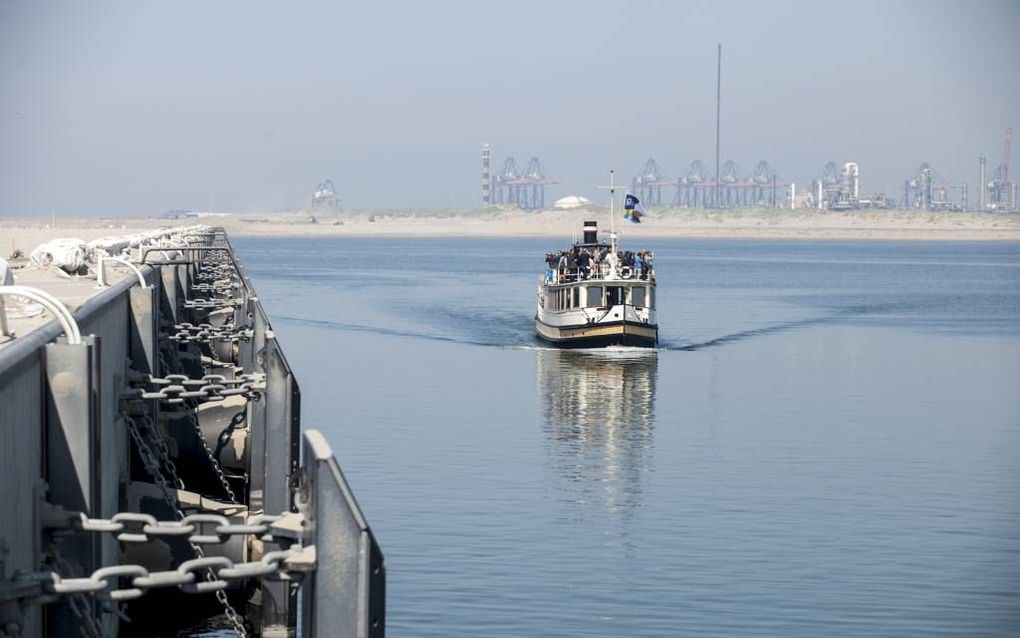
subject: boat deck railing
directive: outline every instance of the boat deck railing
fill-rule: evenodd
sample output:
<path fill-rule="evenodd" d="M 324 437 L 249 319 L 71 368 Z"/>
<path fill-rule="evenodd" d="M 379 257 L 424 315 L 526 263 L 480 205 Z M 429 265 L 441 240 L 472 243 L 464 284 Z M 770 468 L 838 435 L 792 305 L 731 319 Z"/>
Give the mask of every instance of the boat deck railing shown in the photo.
<path fill-rule="evenodd" d="M 545 282 L 549 284 L 563 284 L 584 281 L 643 281 L 655 284 L 655 273 L 654 268 L 648 268 L 644 270 L 640 268 L 620 267 L 615 270 L 608 264 L 603 263 L 587 269 L 580 268 L 547 269 L 545 275 Z"/>

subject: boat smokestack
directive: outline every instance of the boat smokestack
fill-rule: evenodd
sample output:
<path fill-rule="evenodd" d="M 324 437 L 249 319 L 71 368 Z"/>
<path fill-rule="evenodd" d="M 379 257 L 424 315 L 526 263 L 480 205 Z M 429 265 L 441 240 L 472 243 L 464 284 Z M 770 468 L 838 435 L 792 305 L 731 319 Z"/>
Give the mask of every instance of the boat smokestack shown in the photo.
<path fill-rule="evenodd" d="M 593 244 L 597 243 L 597 236 L 598 232 L 597 227 L 597 221 L 584 221 L 583 236 L 583 244 Z"/>

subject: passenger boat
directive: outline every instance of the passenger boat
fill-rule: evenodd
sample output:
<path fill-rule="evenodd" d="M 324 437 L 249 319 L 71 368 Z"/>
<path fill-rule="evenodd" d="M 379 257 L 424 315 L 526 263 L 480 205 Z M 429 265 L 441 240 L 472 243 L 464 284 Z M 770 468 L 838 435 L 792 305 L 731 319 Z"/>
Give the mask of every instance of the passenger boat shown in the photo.
<path fill-rule="evenodd" d="M 569 250 L 547 255 L 547 269 L 538 286 L 535 326 L 537 337 L 559 347 L 592 348 L 617 345 L 628 346 L 655 347 L 659 341 L 655 307 L 656 280 L 651 251 L 632 252 L 619 250 L 615 233 L 610 231 L 608 241 L 600 240 L 596 221 L 584 221 L 582 240 L 573 244 Z M 610 213 L 612 220 L 613 208 L 611 204 Z"/>

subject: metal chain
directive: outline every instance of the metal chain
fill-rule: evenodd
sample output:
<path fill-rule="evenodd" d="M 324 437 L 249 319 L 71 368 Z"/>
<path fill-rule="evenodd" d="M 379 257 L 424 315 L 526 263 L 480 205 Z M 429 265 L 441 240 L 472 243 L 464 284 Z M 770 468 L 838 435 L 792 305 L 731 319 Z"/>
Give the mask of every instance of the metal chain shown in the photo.
<path fill-rule="evenodd" d="M 223 279 L 215 281 L 211 283 L 196 283 L 191 286 L 192 290 L 203 291 L 208 291 L 216 293 L 221 293 L 232 290 L 235 284 L 228 279 Z"/>
<path fill-rule="evenodd" d="M 232 503 L 237 503 L 237 499 L 226 478 L 221 466 L 213 455 L 206 442 L 194 411 L 188 411 L 199 440 L 202 445 L 213 468 Z M 225 592 L 217 589 L 215 596 L 223 609 L 225 615 L 239 637 L 245 638 L 247 634 L 242 617 L 236 611 L 230 603 Z M 197 558 L 204 558 L 205 554 L 200 544 L 189 540 L 192 550 Z M 171 369 L 162 350 L 159 353 L 162 369 L 165 371 Z M 206 576 L 207 580 L 211 582 L 214 578 L 212 570 L 209 569 Z M 181 523 L 186 519 L 178 508 L 177 514 Z"/>
<path fill-rule="evenodd" d="M 101 624 L 92 612 L 90 603 L 85 592 L 72 592 L 68 597 L 67 601 L 72 613 L 79 621 L 79 632 L 83 638 L 102 638 L 103 633 Z M 69 577 L 73 572 L 73 568 L 69 562 L 63 558 L 56 543 L 51 543 L 49 552 L 53 559 L 54 566 L 57 568 L 58 572 L 51 572 L 56 579 L 61 580 L 60 571 Z"/>
<path fill-rule="evenodd" d="M 221 465 L 206 440 L 195 412 L 187 409 L 187 414 L 197 437 L 226 495 L 231 503 L 238 504 L 238 500 Z M 239 379 L 227 380 L 221 375 L 206 375 L 200 380 L 189 380 L 183 375 L 168 375 L 163 379 L 158 379 L 149 375 L 149 382 L 155 384 L 180 380 L 182 385 L 188 383 L 201 383 L 207 380 L 212 380 L 216 379 L 231 382 L 241 383 L 240 390 L 252 384 L 243 383 L 248 380 L 260 379 L 262 375 L 240 375 Z M 170 368 L 162 352 L 160 352 L 161 365 L 166 369 Z M 152 395 L 159 393 L 145 393 Z M 234 419 L 230 422 L 233 426 Z"/>
<path fill-rule="evenodd" d="M 183 304 L 185 308 L 206 309 L 216 309 L 242 305 L 242 301 L 236 298 L 218 299 L 210 299 L 196 298 L 191 300 L 185 300 Z"/>
<path fill-rule="evenodd" d="M 212 401 L 220 401 L 230 396 L 243 396 L 249 399 L 258 399 L 265 386 L 263 374 L 242 374 L 230 380 L 223 375 L 205 375 L 199 379 L 191 379 L 185 375 L 170 374 L 165 377 L 154 377 L 149 375 L 142 384 L 158 387 L 156 391 L 148 391 L 137 384 L 135 388 L 139 399 L 159 399 L 171 404 L 179 404 L 190 398 Z"/>
<path fill-rule="evenodd" d="M 198 280 L 215 283 L 229 278 L 236 273 L 231 265 L 218 265 L 214 266 L 207 266 L 194 277 Z"/>
<path fill-rule="evenodd" d="M 245 523 L 232 523 L 226 516 L 204 513 L 192 514 L 170 521 L 161 521 L 148 514 L 133 512 L 120 512 L 107 519 L 93 518 L 79 512 L 78 518 L 73 520 L 72 526 L 83 531 L 117 534 L 117 541 L 128 543 L 145 543 L 157 538 L 186 536 L 188 542 L 200 545 L 225 543 L 233 536 L 257 536 L 264 542 L 276 542 L 270 532 L 271 524 L 281 519 L 282 515 L 258 515 L 248 518 Z M 203 528 L 208 525 L 214 525 L 211 531 Z"/>
<path fill-rule="evenodd" d="M 173 326 L 178 331 L 167 336 L 168 340 L 184 342 L 238 341 L 250 341 L 254 334 L 253 330 L 248 326 L 235 331 L 234 326 L 227 324 L 217 327 L 207 323 L 201 323 L 196 325 L 186 322 Z"/>
<path fill-rule="evenodd" d="M 246 638 L 247 632 L 242 618 L 230 603 L 225 591 L 226 583 L 220 576 L 224 568 L 230 569 L 229 560 L 226 565 L 217 557 L 207 558 L 200 544 L 190 537 L 189 542 L 196 559 L 182 564 L 179 570 L 186 566 L 206 569 L 206 583 L 202 585 L 185 585 L 199 591 L 215 591 L 215 596 L 237 636 Z M 188 395 L 209 400 L 221 400 L 226 396 L 240 393 L 254 399 L 253 384 L 242 381 L 239 387 L 226 389 L 226 379 L 216 378 L 220 383 L 202 385 L 198 391 L 187 391 L 186 377 L 179 375 L 175 378 L 181 381 L 177 386 L 167 385 L 157 392 L 149 393 L 139 390 L 140 397 L 165 399 L 172 403 L 182 403 Z M 231 501 L 237 503 L 236 498 L 219 464 L 206 443 L 195 414 L 189 411 L 196 433 Z M 241 306 L 241 299 L 203 299 L 185 300 L 184 308 L 209 309 Z M 224 258 L 221 265 L 213 265 L 199 273 L 197 278 L 203 281 L 212 281 L 215 286 L 234 268 Z M 180 509 L 175 494 L 170 494 L 166 481 L 157 479 L 165 499 L 170 504 L 182 528 L 186 527 L 186 518 Z M 164 353 L 160 350 L 160 359 L 164 371 L 169 370 Z M 263 556 L 263 562 L 275 554 L 271 552 Z M 218 573 L 213 571 L 214 564 L 222 567 Z M 132 582 L 137 590 L 138 577 Z M 207 261 L 215 261 L 208 258 L 211 254 L 207 253 Z M 195 576 L 189 571 L 192 581 Z M 172 378 L 169 374 L 164 381 Z M 155 378 L 150 376 L 150 382 Z"/>
<path fill-rule="evenodd" d="M 142 434 L 135 418 L 130 415 L 125 416 L 128 427 L 128 431 L 135 444 L 143 464 L 148 473 L 152 476 L 161 491 L 164 501 L 179 518 L 183 520 L 184 514 L 180 509 L 178 501 L 163 472 L 164 466 L 172 478 L 177 489 L 183 489 L 183 483 L 177 475 L 175 466 L 168 456 L 162 462 Z M 151 426 L 151 420 L 145 415 L 143 419 L 147 426 Z"/>
<path fill-rule="evenodd" d="M 144 464 L 160 488 L 164 500 L 181 523 L 185 517 L 175 493 L 171 491 L 169 485 L 160 468 L 160 463 L 153 453 L 151 448 L 144 440 L 133 417 L 127 416 L 128 429 L 138 448 Z M 220 590 L 215 595 L 239 638 L 246 638 L 247 633 L 242 620 L 229 602 L 225 593 Z M 199 543 L 188 542 L 197 560 L 205 559 L 205 553 Z M 208 567 L 205 579 L 211 583 L 216 580 L 216 574 Z M 173 469 L 172 478 L 175 483 L 183 484 Z M 166 464 L 173 468 L 172 462 L 167 455 Z"/>
<path fill-rule="evenodd" d="M 225 493 L 229 499 L 229 503 L 238 504 L 237 498 L 228 481 L 221 465 L 210 448 L 201 429 L 197 416 L 193 411 L 188 411 L 188 415 L 191 421 L 198 439 Z"/>
<path fill-rule="evenodd" d="M 90 630 L 95 629 L 99 637 L 102 633 L 94 616 L 89 612 L 87 595 L 93 595 L 100 600 L 120 602 L 139 598 L 152 588 L 177 587 L 186 593 L 207 593 L 224 591 L 232 582 L 254 578 L 289 581 L 301 580 L 306 572 L 315 566 L 313 545 L 266 552 L 259 561 L 235 563 L 225 556 L 202 557 L 186 561 L 175 569 L 151 572 L 140 564 L 126 564 L 102 567 L 85 577 L 65 577 L 54 571 L 44 571 L 21 575 L 21 579 L 39 582 L 47 595 L 68 596 L 78 608 L 75 615 L 85 621 L 92 619 Z M 118 578 L 131 578 L 130 587 L 118 588 Z M 199 575 L 204 571 L 213 576 L 199 583 Z M 60 570 L 68 569 L 69 565 L 64 560 Z M 241 618 L 232 610 L 235 617 Z"/>

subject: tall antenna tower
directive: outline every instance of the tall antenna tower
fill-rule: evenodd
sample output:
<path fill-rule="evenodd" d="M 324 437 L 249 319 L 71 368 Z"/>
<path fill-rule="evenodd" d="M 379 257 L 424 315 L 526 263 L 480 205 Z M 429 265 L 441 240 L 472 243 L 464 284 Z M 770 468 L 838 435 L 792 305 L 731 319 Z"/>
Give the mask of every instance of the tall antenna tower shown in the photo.
<path fill-rule="evenodd" d="M 717 208 L 720 208 L 720 133 L 721 111 L 721 42 L 718 46 L 717 75 L 717 115 L 716 138 L 716 174 L 713 205 Z"/>
<path fill-rule="evenodd" d="M 491 151 L 489 144 L 483 144 L 482 149 L 482 173 L 481 178 L 482 200 L 483 206 L 488 206 L 491 202 L 491 178 L 490 173 Z"/>

